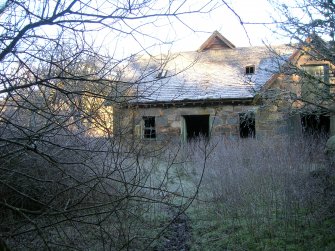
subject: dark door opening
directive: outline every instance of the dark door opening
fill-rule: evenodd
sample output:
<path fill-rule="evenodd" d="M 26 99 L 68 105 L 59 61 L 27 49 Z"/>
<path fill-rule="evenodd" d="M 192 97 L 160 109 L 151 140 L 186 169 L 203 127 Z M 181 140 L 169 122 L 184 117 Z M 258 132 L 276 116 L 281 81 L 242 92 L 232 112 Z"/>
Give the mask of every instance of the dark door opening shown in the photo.
<path fill-rule="evenodd" d="M 192 139 L 200 136 L 207 137 L 209 136 L 209 115 L 185 115 L 184 118 L 185 119 L 186 131 L 187 139 Z"/>
<path fill-rule="evenodd" d="M 304 115 L 306 116 L 302 116 L 301 120 L 303 132 L 304 134 L 314 136 L 325 136 L 329 135 L 330 129 L 330 118 L 329 116 L 317 115 Z"/>

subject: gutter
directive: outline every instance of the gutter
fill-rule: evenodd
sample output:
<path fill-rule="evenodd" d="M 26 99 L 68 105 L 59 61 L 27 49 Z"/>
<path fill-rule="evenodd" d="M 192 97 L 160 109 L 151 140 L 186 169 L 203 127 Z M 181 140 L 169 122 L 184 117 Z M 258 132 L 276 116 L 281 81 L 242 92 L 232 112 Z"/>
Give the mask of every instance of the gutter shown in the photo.
<path fill-rule="evenodd" d="M 156 101 L 148 102 L 128 103 L 124 105 L 122 105 L 124 109 L 125 108 L 144 108 L 161 107 L 165 108 L 174 107 L 190 107 L 199 106 L 203 107 L 208 106 L 229 105 L 243 105 L 252 104 L 254 99 L 255 98 L 251 97 L 249 98 L 241 98 L 219 99 L 209 99 L 193 100 L 189 100 L 167 101 Z"/>

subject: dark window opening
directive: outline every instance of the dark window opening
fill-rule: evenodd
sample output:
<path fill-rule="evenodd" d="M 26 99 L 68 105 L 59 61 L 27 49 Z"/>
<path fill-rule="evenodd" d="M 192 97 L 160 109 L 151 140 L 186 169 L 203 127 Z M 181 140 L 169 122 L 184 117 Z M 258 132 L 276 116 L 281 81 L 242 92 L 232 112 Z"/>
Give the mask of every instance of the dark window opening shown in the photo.
<path fill-rule="evenodd" d="M 192 139 L 200 136 L 207 137 L 209 136 L 209 115 L 187 115 L 185 116 L 184 116 L 186 127 L 187 139 Z"/>
<path fill-rule="evenodd" d="M 144 127 L 143 138 L 152 139 L 152 138 L 156 138 L 155 119 L 155 117 L 151 116 L 146 116 L 148 117 L 143 117 L 144 123 Z"/>
<path fill-rule="evenodd" d="M 313 136 L 325 136 L 329 135 L 330 129 L 330 117 L 328 116 L 310 114 L 312 115 L 306 115 L 302 116 L 301 121 L 303 133 L 306 135 Z"/>
<path fill-rule="evenodd" d="M 245 71 L 246 69 L 245 73 L 248 74 L 254 74 L 255 72 L 255 66 L 246 66 Z"/>
<path fill-rule="evenodd" d="M 256 131 L 255 128 L 255 117 L 254 113 L 240 113 L 239 116 L 239 120 L 240 122 L 239 127 L 240 137 L 243 138 L 254 138 L 255 136 Z"/>

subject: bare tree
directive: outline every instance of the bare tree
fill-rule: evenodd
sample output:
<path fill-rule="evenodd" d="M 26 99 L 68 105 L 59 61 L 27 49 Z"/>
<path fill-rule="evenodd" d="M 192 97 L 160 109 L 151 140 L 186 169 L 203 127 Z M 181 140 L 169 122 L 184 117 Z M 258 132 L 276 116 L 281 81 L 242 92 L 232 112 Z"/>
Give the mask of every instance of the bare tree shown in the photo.
<path fill-rule="evenodd" d="M 290 58 L 282 58 L 287 62 L 285 66 L 280 68 L 281 72 L 286 76 L 285 80 L 291 84 L 289 88 L 290 92 L 286 99 L 289 99 L 295 108 L 301 113 L 314 113 L 330 115 L 334 113 L 334 81 L 335 59 L 334 51 L 335 49 L 335 28 L 334 24 L 335 20 L 335 5 L 333 1 L 323 0 L 314 0 L 310 1 L 300 0 L 288 3 L 282 1 L 270 0 L 280 17 L 276 21 L 278 25 L 276 32 L 291 39 L 290 45 L 298 51 Z"/>
<path fill-rule="evenodd" d="M 127 139 L 126 135 L 115 134 L 112 125 L 119 122 L 113 120 L 113 106 L 121 102 L 129 87 L 140 82 L 142 76 L 132 82 L 123 82 L 122 77 L 124 67 L 133 55 L 122 57 L 118 54 L 118 43 L 113 50 L 105 50 L 94 36 L 106 32 L 116 40 L 126 37 L 137 41 L 142 53 L 149 53 L 148 48 L 141 42 L 143 38 L 161 41 L 143 28 L 165 19 L 166 25 L 173 18 L 184 25 L 183 16 L 209 12 L 218 5 L 215 1 L 204 2 L 201 6 L 193 7 L 186 1 L 168 1 L 162 5 L 152 0 L 113 1 L 63 0 L 20 1 L 9 0 L 1 6 L 0 27 L 0 201 L 0 245 L 4 245 L 2 239 L 13 249 L 98 249 L 118 250 L 141 249 L 153 244 L 165 227 L 164 205 L 172 206 L 175 196 L 181 198 L 178 208 L 184 211 L 196 195 L 183 194 L 167 188 L 169 170 L 177 164 L 179 147 L 163 152 L 161 145 L 148 149 L 139 142 Z M 142 232 L 143 226 L 153 231 Z"/>

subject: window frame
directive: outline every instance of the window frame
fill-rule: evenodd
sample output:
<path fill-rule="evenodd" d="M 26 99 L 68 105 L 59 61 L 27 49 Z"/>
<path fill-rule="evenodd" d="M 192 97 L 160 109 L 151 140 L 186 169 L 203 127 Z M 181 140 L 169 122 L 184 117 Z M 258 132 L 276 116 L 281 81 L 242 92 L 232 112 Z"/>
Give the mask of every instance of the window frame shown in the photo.
<path fill-rule="evenodd" d="M 300 67 L 303 72 L 303 77 L 307 77 L 307 81 L 302 83 L 301 92 L 301 96 L 304 100 L 305 99 L 313 98 L 313 96 L 321 94 L 328 94 L 330 91 L 330 82 L 329 65 L 327 64 L 305 64 L 300 66 Z M 323 74 L 313 74 L 312 71 L 308 70 L 308 68 L 312 68 L 315 67 L 322 67 L 323 71 Z M 318 81 L 315 85 L 311 82 L 313 80 Z M 316 92 L 312 93 L 314 89 Z M 313 79 L 310 78 L 311 75 Z"/>
<path fill-rule="evenodd" d="M 153 140 L 157 138 L 156 127 L 156 117 L 154 116 L 143 116 L 142 119 L 143 126 L 142 133 L 142 138 L 148 140 Z M 149 132 L 149 133 L 146 132 L 150 131 Z"/>
<path fill-rule="evenodd" d="M 328 84 L 329 84 L 329 65 L 327 64 L 304 64 L 306 65 L 301 65 L 302 70 L 306 73 L 304 74 L 308 74 L 316 78 L 319 78 L 319 76 L 322 76 L 323 80 L 323 83 Z M 314 67 L 322 67 L 323 69 L 323 73 L 322 75 L 318 75 L 312 74 L 305 69 L 309 68 L 313 68 Z"/>
<path fill-rule="evenodd" d="M 255 66 L 256 65 L 248 65 L 246 66 L 245 67 L 245 75 L 251 75 L 255 74 L 255 69 L 256 71 Z"/>

